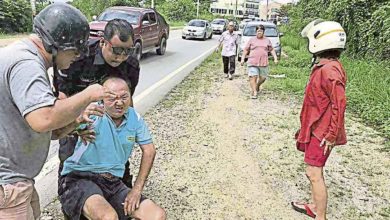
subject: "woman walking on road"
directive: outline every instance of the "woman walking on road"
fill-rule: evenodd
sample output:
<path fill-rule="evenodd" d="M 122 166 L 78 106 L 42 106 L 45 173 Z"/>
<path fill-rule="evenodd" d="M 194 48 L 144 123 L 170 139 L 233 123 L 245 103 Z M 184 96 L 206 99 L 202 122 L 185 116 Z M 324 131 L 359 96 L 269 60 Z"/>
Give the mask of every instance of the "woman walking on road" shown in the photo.
<path fill-rule="evenodd" d="M 275 64 L 279 63 L 278 62 L 277 56 L 275 51 L 272 45 L 270 40 L 264 36 L 265 28 L 262 24 L 256 27 L 256 36 L 251 38 L 246 45 L 244 49 L 241 61 L 241 65 L 244 65 L 245 59 L 249 53 L 248 60 L 248 73 L 250 84 L 251 91 L 250 96 L 252 99 L 256 99 L 261 86 L 265 81 L 268 75 L 269 71 L 268 52 L 272 54 Z"/>

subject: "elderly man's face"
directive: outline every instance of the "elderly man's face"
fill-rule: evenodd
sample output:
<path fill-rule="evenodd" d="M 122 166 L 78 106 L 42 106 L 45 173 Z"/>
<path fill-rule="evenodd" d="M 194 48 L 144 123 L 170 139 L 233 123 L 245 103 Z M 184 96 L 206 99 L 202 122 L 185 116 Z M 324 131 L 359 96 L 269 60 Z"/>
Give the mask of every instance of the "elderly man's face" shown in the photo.
<path fill-rule="evenodd" d="M 117 95 L 116 98 L 107 98 L 103 100 L 104 104 L 104 107 L 106 111 L 110 116 L 110 117 L 114 119 L 118 119 L 122 117 L 127 111 L 132 102 L 131 97 L 128 86 L 125 81 L 121 80 L 109 80 L 104 83 L 105 88 L 106 87 Z"/>
<path fill-rule="evenodd" d="M 234 30 L 234 24 L 229 24 L 228 27 L 229 32 L 233 32 Z"/>

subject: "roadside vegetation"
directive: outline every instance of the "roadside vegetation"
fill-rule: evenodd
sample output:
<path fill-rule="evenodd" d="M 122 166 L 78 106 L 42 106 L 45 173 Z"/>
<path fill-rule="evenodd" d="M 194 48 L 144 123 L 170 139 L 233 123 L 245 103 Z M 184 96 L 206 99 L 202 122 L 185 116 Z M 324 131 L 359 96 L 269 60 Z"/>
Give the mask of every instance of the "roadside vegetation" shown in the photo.
<path fill-rule="evenodd" d="M 348 76 L 347 88 L 348 106 L 348 111 L 353 113 L 360 118 L 366 124 L 377 128 L 387 139 L 388 152 L 390 148 L 389 140 L 390 136 L 390 46 L 390 3 L 381 1 L 369 1 L 359 0 L 347 1 L 301 0 L 296 6 L 288 9 L 292 23 L 279 29 L 286 35 L 281 38 L 284 52 L 289 56 L 272 69 L 273 73 L 287 75 L 283 80 L 272 81 L 268 86 L 272 89 L 283 90 L 302 95 L 310 73 L 311 56 L 307 49 L 307 40 L 300 38 L 300 30 L 313 19 L 319 18 L 335 20 L 341 23 L 347 32 L 347 48 L 341 59 Z M 374 40 L 372 34 L 377 36 Z"/>
<path fill-rule="evenodd" d="M 13 37 L 19 33 L 31 33 L 32 29 L 32 11 L 30 1 L 22 0 L 2 0 L 0 6 L 0 38 L 8 38 Z M 196 13 L 197 9 L 196 5 L 196 1 L 190 0 L 163 0 L 159 1 L 155 1 L 155 9 L 164 16 L 168 23 L 172 27 L 182 27 L 190 20 L 196 18 Z M 151 8 L 151 0 L 145 0 L 142 6 L 138 0 L 74 0 L 71 4 L 82 11 L 91 22 L 94 15 L 98 16 L 106 8 L 113 6 L 121 6 L 142 7 Z M 209 0 L 200 0 L 199 15 L 200 20 L 201 19 L 211 20 L 217 17 L 209 12 Z M 37 13 L 49 4 L 43 1 L 36 0 L 36 9 Z"/>

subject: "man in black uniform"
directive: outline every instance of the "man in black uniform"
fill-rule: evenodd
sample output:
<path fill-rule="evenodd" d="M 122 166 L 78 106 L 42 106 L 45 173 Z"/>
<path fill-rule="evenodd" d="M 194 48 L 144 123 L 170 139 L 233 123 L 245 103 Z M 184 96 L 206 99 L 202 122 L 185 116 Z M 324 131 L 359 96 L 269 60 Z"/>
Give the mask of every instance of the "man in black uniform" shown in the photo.
<path fill-rule="evenodd" d="M 60 96 L 71 96 L 83 90 L 90 85 L 97 83 L 102 84 L 102 81 L 109 76 L 114 76 L 119 77 L 125 80 L 129 86 L 132 96 L 138 83 L 140 69 L 138 60 L 132 56 L 134 51 L 133 43 L 134 35 L 132 27 L 127 21 L 120 19 L 115 19 L 108 22 L 104 31 L 104 36 L 100 39 L 93 39 L 89 40 L 89 54 L 79 58 L 66 70 L 62 70 L 58 77 L 54 79 L 54 83 L 58 88 L 60 92 Z M 61 172 L 63 163 L 68 157 L 72 155 L 77 141 L 78 135 L 73 135 L 60 140 L 59 156 L 61 162 L 59 172 Z M 129 163 L 127 162 L 123 181 L 127 186 L 131 187 L 131 176 L 129 172 Z"/>

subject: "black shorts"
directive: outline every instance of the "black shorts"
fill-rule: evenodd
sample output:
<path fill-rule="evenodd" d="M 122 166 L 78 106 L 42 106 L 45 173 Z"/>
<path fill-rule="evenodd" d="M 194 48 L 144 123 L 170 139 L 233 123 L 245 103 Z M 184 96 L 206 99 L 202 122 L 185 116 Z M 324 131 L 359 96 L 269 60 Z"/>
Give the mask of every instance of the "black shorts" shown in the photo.
<path fill-rule="evenodd" d="M 129 217 L 124 215 L 123 206 L 124 201 L 128 193 L 131 189 L 124 184 L 120 178 L 114 176 L 108 177 L 96 173 L 88 172 L 80 172 L 76 171 L 60 177 L 59 182 L 59 187 L 58 191 L 59 195 L 59 199 L 62 205 L 62 209 L 65 215 L 71 220 L 79 220 L 82 216 L 83 207 L 87 199 L 91 196 L 97 194 L 103 196 L 116 211 L 120 220 L 125 219 L 129 219 Z M 147 198 L 142 195 L 141 196 L 140 203 Z"/>

